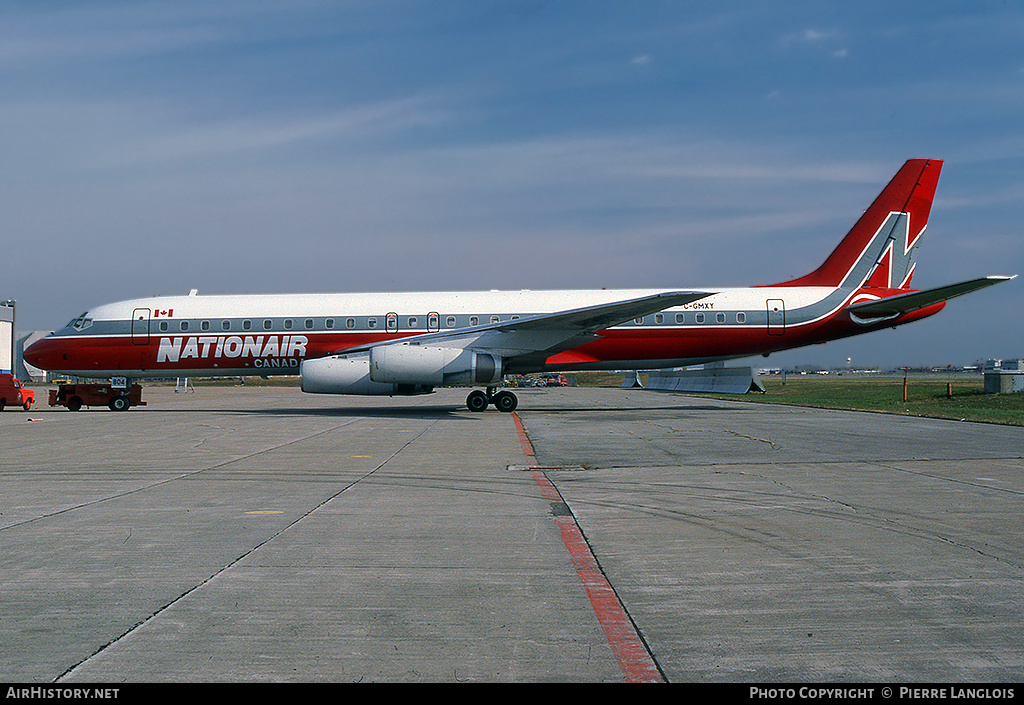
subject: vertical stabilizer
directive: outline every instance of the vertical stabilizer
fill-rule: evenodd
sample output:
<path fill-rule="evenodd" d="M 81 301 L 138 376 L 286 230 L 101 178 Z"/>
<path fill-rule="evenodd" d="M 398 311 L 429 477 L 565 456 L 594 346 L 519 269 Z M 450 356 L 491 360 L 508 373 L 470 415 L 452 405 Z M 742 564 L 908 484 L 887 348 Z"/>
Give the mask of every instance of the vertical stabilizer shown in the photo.
<path fill-rule="evenodd" d="M 934 159 L 913 159 L 906 162 L 824 263 L 812 273 L 778 286 L 823 286 L 853 288 L 864 286 L 892 288 L 908 288 L 913 275 L 917 249 L 926 227 L 943 161 Z"/>

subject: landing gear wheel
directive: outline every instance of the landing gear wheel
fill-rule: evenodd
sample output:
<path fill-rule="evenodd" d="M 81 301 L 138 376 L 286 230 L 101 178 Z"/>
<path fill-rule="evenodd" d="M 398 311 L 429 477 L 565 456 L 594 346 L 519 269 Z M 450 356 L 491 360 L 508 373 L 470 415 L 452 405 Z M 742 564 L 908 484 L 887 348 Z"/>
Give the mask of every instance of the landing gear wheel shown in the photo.
<path fill-rule="evenodd" d="M 487 409 L 489 402 L 486 394 L 479 390 L 475 390 L 469 394 L 466 401 L 466 405 L 469 410 L 475 412 L 481 412 Z"/>
<path fill-rule="evenodd" d="M 518 400 L 515 394 L 507 391 L 503 391 L 496 394 L 491 400 L 495 407 L 497 409 L 502 412 L 510 413 L 516 409 L 518 404 Z"/>

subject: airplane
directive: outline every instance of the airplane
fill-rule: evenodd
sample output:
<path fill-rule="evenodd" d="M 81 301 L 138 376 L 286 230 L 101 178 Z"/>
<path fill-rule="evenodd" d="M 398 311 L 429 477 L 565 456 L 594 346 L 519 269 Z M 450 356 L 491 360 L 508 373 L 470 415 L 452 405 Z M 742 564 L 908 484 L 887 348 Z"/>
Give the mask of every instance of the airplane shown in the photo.
<path fill-rule="evenodd" d="M 144 298 L 94 307 L 24 351 L 24 360 L 41 369 L 87 378 L 164 378 L 299 374 L 302 390 L 308 393 L 403 396 L 429 393 L 438 387 L 477 387 L 466 398 L 467 409 L 483 412 L 489 405 L 508 413 L 518 408 L 515 394 L 499 388 L 504 375 L 546 372 L 672 368 L 772 353 L 911 323 L 939 312 L 947 300 L 1014 278 L 1009 276 L 990 276 L 921 291 L 909 287 L 943 162 L 934 158 L 907 161 L 821 266 L 805 276 L 776 284 L 742 288 L 663 290 L 601 290 L 299 294 L 285 295 L 197 295 Z"/>

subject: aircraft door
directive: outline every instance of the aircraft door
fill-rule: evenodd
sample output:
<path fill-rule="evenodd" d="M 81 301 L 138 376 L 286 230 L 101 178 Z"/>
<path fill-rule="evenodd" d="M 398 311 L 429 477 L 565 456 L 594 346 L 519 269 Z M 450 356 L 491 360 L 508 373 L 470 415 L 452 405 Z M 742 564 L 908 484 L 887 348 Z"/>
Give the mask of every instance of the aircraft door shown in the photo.
<path fill-rule="evenodd" d="M 133 344 L 138 345 L 145 345 L 149 343 L 150 332 L 149 325 L 151 310 L 148 308 L 136 308 L 133 312 L 133 316 L 131 326 L 131 336 Z"/>
<path fill-rule="evenodd" d="M 439 318 L 439 313 L 435 312 L 430 312 L 427 316 L 427 329 L 428 333 L 438 332 L 440 327 Z"/>
<path fill-rule="evenodd" d="M 766 301 L 767 315 L 767 331 L 769 335 L 783 335 L 785 331 L 785 307 L 783 299 L 769 299 Z"/>
<path fill-rule="evenodd" d="M 387 313 L 385 317 L 386 325 L 386 332 L 390 334 L 395 334 L 398 330 L 398 317 L 397 313 Z"/>

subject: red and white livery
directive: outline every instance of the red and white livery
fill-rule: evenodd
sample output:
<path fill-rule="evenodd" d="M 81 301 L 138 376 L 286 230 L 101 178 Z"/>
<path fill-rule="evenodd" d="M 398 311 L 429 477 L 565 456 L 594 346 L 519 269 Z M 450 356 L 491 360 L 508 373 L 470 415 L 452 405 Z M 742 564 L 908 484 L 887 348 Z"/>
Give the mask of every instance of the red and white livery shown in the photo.
<path fill-rule="evenodd" d="M 670 368 L 775 352 L 905 324 L 939 312 L 946 300 L 1013 277 L 987 277 L 920 292 L 909 287 L 942 165 L 940 160 L 908 160 L 819 269 L 801 278 L 768 286 L 703 290 L 604 290 L 212 296 L 195 295 L 139 299 L 95 307 L 25 351 L 25 360 L 40 368 L 82 377 L 164 378 L 284 374 L 301 375 L 302 390 L 315 393 L 405 395 L 427 393 L 439 386 L 483 387 L 469 394 L 468 407 L 482 411 L 490 403 L 507 412 L 517 407 L 514 394 L 496 390 L 503 375 L 544 372 Z"/>

